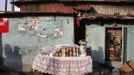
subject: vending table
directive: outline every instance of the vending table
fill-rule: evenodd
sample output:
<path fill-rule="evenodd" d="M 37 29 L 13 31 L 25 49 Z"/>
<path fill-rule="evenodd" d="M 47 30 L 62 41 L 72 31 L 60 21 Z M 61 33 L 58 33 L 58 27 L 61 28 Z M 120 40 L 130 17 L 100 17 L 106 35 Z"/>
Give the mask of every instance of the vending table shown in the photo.
<path fill-rule="evenodd" d="M 34 59 L 32 67 L 33 71 L 35 70 L 39 71 L 43 73 L 48 73 L 54 75 L 84 75 L 84 74 L 92 72 L 92 60 L 90 56 L 80 57 L 54 57 L 44 54 L 39 53 Z"/>

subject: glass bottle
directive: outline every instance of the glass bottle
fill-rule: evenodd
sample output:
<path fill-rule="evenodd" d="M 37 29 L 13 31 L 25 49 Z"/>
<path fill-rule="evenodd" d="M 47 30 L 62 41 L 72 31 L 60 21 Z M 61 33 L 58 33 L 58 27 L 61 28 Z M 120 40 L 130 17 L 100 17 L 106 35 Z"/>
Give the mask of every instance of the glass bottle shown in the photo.
<path fill-rule="evenodd" d="M 68 49 L 69 48 L 65 47 L 65 57 L 68 57 Z"/>

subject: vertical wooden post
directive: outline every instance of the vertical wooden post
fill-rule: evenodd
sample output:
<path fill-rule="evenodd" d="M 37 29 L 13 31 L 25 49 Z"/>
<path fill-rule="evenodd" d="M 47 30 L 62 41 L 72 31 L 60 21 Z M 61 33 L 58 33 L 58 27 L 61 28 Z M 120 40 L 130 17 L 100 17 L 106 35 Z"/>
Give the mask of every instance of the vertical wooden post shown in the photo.
<path fill-rule="evenodd" d="M 7 10 L 8 0 L 5 0 L 5 13 Z"/>
<path fill-rule="evenodd" d="M 122 41 L 123 39 L 123 46 L 122 44 L 123 48 L 122 46 L 123 54 L 123 64 L 125 64 L 127 60 L 127 28 L 125 26 L 123 29 L 123 36 Z"/>
<path fill-rule="evenodd" d="M 0 66 L 2 63 L 2 33 L 0 33 Z"/>

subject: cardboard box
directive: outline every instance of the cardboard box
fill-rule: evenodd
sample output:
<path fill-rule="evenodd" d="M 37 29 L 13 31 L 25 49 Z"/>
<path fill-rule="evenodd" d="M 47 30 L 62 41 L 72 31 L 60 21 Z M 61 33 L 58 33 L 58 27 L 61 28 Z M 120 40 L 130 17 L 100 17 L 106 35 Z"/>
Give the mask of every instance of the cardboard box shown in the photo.
<path fill-rule="evenodd" d="M 134 62 L 130 60 L 130 61 L 127 62 L 127 63 L 134 72 Z"/>
<path fill-rule="evenodd" d="M 126 63 L 122 65 L 120 69 L 121 71 L 126 72 L 132 72 L 134 70 Z"/>

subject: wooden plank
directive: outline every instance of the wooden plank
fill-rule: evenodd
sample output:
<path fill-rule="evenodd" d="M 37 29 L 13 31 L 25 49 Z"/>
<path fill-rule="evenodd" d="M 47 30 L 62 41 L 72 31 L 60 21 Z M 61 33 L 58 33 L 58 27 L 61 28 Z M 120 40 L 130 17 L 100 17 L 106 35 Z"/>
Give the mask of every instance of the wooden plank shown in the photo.
<path fill-rule="evenodd" d="M 132 72 L 133 71 L 127 63 L 125 63 L 120 69 L 121 71 L 126 72 Z"/>

